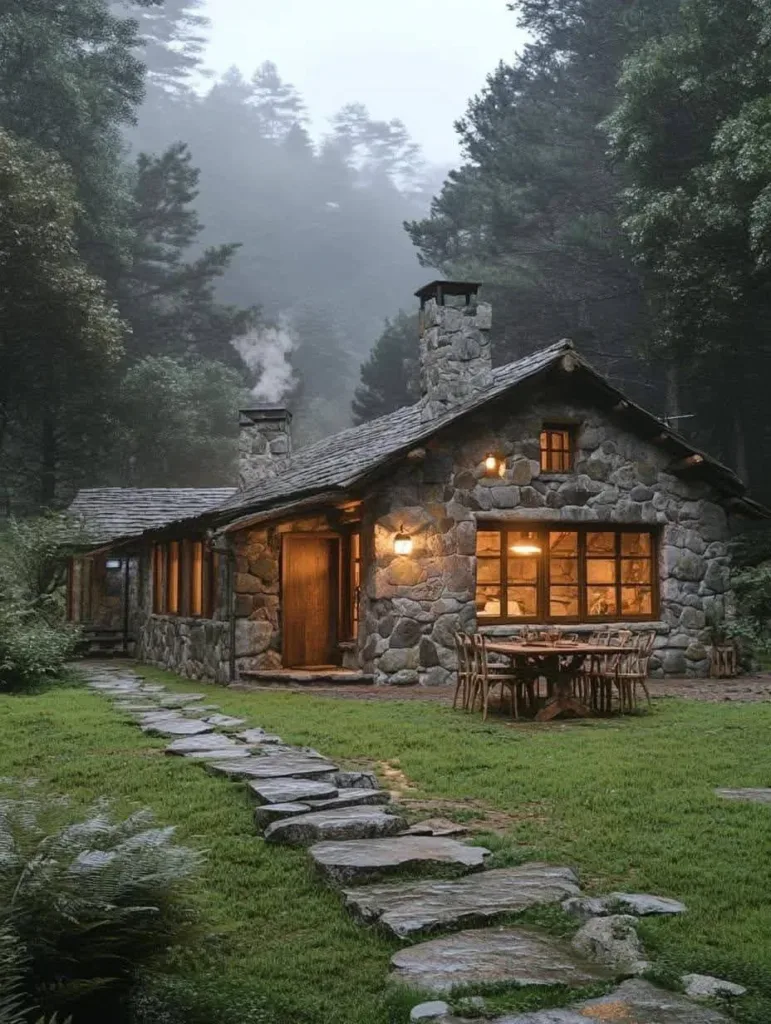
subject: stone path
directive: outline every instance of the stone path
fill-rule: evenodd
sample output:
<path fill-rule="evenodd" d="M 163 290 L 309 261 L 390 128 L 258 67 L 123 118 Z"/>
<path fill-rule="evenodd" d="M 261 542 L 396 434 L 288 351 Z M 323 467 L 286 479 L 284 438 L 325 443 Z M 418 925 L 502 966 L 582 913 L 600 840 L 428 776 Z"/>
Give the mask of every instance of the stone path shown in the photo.
<path fill-rule="evenodd" d="M 255 826 L 267 842 L 304 847 L 322 879 L 341 889 L 347 907 L 361 922 L 380 926 L 402 940 L 437 931 L 451 931 L 397 952 L 392 959 L 391 979 L 434 993 L 450 993 L 458 986 L 496 983 L 576 987 L 630 976 L 647 967 L 635 928 L 638 916 L 683 914 L 686 908 L 677 901 L 647 894 L 612 893 L 601 897 L 582 897 L 577 876 L 571 868 L 534 863 L 512 868 L 484 870 L 490 850 L 458 841 L 452 835 L 464 830 L 450 822 L 430 819 L 411 826 L 372 773 L 344 770 L 315 750 L 286 745 L 281 738 L 205 703 L 205 695 L 172 693 L 121 667 L 91 667 L 87 672 L 89 687 L 112 700 L 116 711 L 132 718 L 143 731 L 172 739 L 165 753 L 200 764 L 209 772 L 246 787 L 255 801 Z M 722 1024 L 729 1019 L 702 1003 L 713 994 L 740 996 L 742 987 L 703 975 L 686 975 L 682 983 L 692 998 L 667 992 L 637 978 L 623 983 L 606 997 L 563 1009 L 501 1017 L 492 1024 L 580 1024 L 589 1020 L 622 1020 L 629 1024 Z M 558 905 L 585 923 L 571 941 L 560 940 L 537 928 L 493 926 L 496 919 L 539 905 Z M 434 1001 L 414 1008 L 412 1019 L 454 1024 L 464 1019 L 452 1016 L 446 1003 Z M 724 790 L 717 793 L 727 798 L 771 802 L 771 790 Z"/>
<path fill-rule="evenodd" d="M 716 795 L 723 799 L 741 802 L 746 802 L 764 804 L 771 804 L 771 788 L 747 788 L 743 789 L 715 789 Z"/>

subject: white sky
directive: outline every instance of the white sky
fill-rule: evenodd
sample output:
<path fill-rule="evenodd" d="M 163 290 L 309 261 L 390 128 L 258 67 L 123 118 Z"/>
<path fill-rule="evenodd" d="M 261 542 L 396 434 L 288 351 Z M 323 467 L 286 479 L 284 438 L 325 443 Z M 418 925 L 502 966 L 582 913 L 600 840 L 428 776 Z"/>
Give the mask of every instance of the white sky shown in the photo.
<path fill-rule="evenodd" d="M 316 133 L 326 128 L 326 119 L 347 102 L 363 102 L 375 119 L 402 119 L 431 162 L 455 163 L 459 152 L 452 122 L 464 113 L 468 99 L 483 87 L 486 75 L 503 59 L 510 60 L 525 40 L 504 0 L 207 0 L 206 11 L 213 25 L 207 64 L 218 72 L 235 63 L 247 76 L 266 59 L 276 63 L 283 78 L 297 86 L 308 105 Z"/>

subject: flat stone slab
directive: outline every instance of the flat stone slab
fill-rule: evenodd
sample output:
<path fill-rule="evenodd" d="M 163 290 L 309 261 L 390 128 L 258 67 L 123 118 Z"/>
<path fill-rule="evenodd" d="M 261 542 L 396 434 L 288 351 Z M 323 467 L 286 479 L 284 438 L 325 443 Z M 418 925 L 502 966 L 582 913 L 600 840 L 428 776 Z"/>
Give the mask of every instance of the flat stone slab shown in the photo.
<path fill-rule="evenodd" d="M 205 700 L 205 694 L 186 694 L 169 694 L 160 697 L 158 702 L 162 707 L 181 708 L 193 703 L 200 702 Z"/>
<path fill-rule="evenodd" d="M 235 728 L 244 724 L 246 720 L 222 714 L 215 714 L 207 716 L 206 721 L 213 726 L 220 728 Z"/>
<path fill-rule="evenodd" d="M 203 761 L 230 761 L 243 760 L 252 756 L 252 751 L 248 746 L 232 748 L 214 748 L 209 750 L 193 752 L 184 755 L 187 759 Z"/>
<path fill-rule="evenodd" d="M 215 763 L 207 767 L 210 771 L 237 779 L 275 779 L 289 777 L 305 777 L 326 776 L 330 778 L 335 769 L 334 764 L 320 760 L 300 757 L 294 758 L 275 756 L 277 757 L 256 757 L 239 761 Z M 206 726 L 210 730 L 214 727 Z"/>
<path fill-rule="evenodd" d="M 433 993 L 448 993 L 458 986 L 498 984 L 580 987 L 613 978 L 612 972 L 579 956 L 568 943 L 532 929 L 500 929 L 464 930 L 456 934 L 429 941 L 397 952 L 392 958 L 392 980 Z"/>
<path fill-rule="evenodd" d="M 653 895 L 614 892 L 605 896 L 593 897 L 569 898 L 561 904 L 566 912 L 585 921 L 593 917 L 603 917 L 618 914 L 626 914 L 636 916 L 665 915 L 677 915 L 686 912 L 686 906 L 677 900 Z"/>
<path fill-rule="evenodd" d="M 172 755 L 184 755 L 204 751 L 222 751 L 246 749 L 237 744 L 229 737 L 214 732 L 210 734 L 179 739 L 172 742 L 166 749 L 166 753 Z"/>
<path fill-rule="evenodd" d="M 377 777 L 374 773 L 370 772 L 346 771 L 338 771 L 335 780 L 336 784 L 340 789 L 357 788 L 362 788 L 379 789 L 380 787 Z"/>
<path fill-rule="evenodd" d="M 495 869 L 459 879 L 445 880 L 428 879 L 414 882 L 364 887 L 344 891 L 345 904 L 358 918 L 367 923 L 378 922 L 400 938 L 449 926 L 467 926 L 489 923 L 504 914 L 521 912 L 532 906 L 561 902 L 566 895 L 579 892 L 577 876 L 570 868 L 534 863 L 512 868 Z"/>
<path fill-rule="evenodd" d="M 148 733 L 171 737 L 178 736 L 194 736 L 212 732 L 214 727 L 202 721 L 169 718 L 145 723 L 141 725 L 142 731 Z"/>
<path fill-rule="evenodd" d="M 305 814 L 310 813 L 311 809 L 307 804 L 299 803 L 278 803 L 260 805 L 255 808 L 254 818 L 257 828 L 261 831 L 275 822 Z"/>
<path fill-rule="evenodd" d="M 338 791 L 338 795 L 334 797 L 307 800 L 312 810 L 335 810 L 343 807 L 385 805 L 390 803 L 390 795 L 387 791 L 361 790 L 352 789 L 348 790 Z"/>
<path fill-rule="evenodd" d="M 687 996 L 693 999 L 704 1000 L 719 997 L 740 997 L 746 994 L 747 989 L 740 985 L 708 975 L 688 974 L 681 978 Z"/>
<path fill-rule="evenodd" d="M 157 704 L 134 704 L 120 701 L 122 702 L 115 702 L 114 705 L 115 709 L 122 712 L 135 713 L 137 714 L 153 712 L 158 710 Z"/>
<path fill-rule="evenodd" d="M 268 734 L 266 731 L 260 728 L 253 728 L 237 733 L 237 737 L 247 743 L 272 745 L 270 744 L 279 744 L 283 741 L 280 736 Z"/>
<path fill-rule="evenodd" d="M 276 822 L 265 830 L 265 841 L 296 846 L 306 846 L 325 841 L 372 839 L 394 835 L 405 827 L 406 821 L 402 816 L 390 813 L 379 807 L 358 807 L 354 806 L 324 811 L 318 811 Z"/>
<path fill-rule="evenodd" d="M 763 804 L 771 804 L 771 788 L 744 788 L 742 789 L 716 789 L 715 792 L 717 796 L 723 799 L 735 801 Z"/>
<path fill-rule="evenodd" d="M 492 852 L 482 847 L 467 846 L 451 839 L 424 837 L 394 837 L 390 838 L 341 842 L 323 842 L 312 846 L 309 852 L 315 864 L 327 879 L 338 885 L 361 884 L 396 875 L 445 869 L 458 874 L 483 869 L 485 857 Z"/>
<path fill-rule="evenodd" d="M 258 801 L 265 804 L 305 802 L 310 799 L 336 798 L 338 791 L 335 786 L 327 782 L 322 782 L 301 778 L 281 778 L 276 780 L 254 781 L 249 783 L 249 788 Z"/>
<path fill-rule="evenodd" d="M 411 826 L 405 831 L 404 835 L 447 837 L 465 834 L 469 831 L 463 826 L 442 818 L 434 818 L 419 822 Z"/>
<path fill-rule="evenodd" d="M 420 1004 L 412 1008 L 410 1015 L 410 1023 L 427 1020 L 436 1020 L 450 1013 L 450 1007 L 446 1002 L 440 1001 L 433 1001 Z"/>

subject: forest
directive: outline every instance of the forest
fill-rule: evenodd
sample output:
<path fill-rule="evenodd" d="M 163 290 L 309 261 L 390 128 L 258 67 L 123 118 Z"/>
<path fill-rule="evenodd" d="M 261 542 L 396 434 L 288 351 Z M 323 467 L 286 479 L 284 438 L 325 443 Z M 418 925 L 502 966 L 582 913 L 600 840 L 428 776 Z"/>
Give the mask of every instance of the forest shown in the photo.
<path fill-rule="evenodd" d="M 200 0 L 1 0 L 0 5 L 0 289 L 0 499 L 5 514 L 63 507 L 80 486 L 212 486 L 232 483 L 237 408 L 248 403 L 281 402 L 293 409 L 298 445 L 415 401 L 417 324 L 411 297 L 415 287 L 436 276 L 480 280 L 495 308 L 495 358 L 499 364 L 566 336 L 622 389 L 745 476 L 757 497 L 769 497 L 763 454 L 771 429 L 764 386 L 771 356 L 766 338 L 771 282 L 770 11 L 762 0 L 622 0 L 518 0 L 510 5 L 512 24 L 527 31 L 528 44 L 491 72 L 456 126 L 463 157 L 454 170 L 429 164 L 400 120 L 376 120 L 356 98 L 331 115 L 325 132 L 314 137 L 304 99 L 264 53 L 253 70 L 212 75 L 206 68 L 207 23 Z"/>

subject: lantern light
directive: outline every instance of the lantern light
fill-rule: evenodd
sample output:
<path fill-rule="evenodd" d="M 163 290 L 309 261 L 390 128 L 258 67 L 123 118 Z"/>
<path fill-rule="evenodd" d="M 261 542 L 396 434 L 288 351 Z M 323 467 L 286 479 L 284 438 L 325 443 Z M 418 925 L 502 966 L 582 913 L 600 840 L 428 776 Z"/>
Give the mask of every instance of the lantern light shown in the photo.
<path fill-rule="evenodd" d="M 499 464 L 497 457 L 491 454 L 486 457 L 485 464 L 485 468 L 488 473 L 492 475 L 498 472 Z"/>
<path fill-rule="evenodd" d="M 413 542 L 411 537 L 404 532 L 404 526 L 402 525 L 399 533 L 395 536 L 394 543 L 394 553 L 397 555 L 411 555 L 413 548 Z"/>

